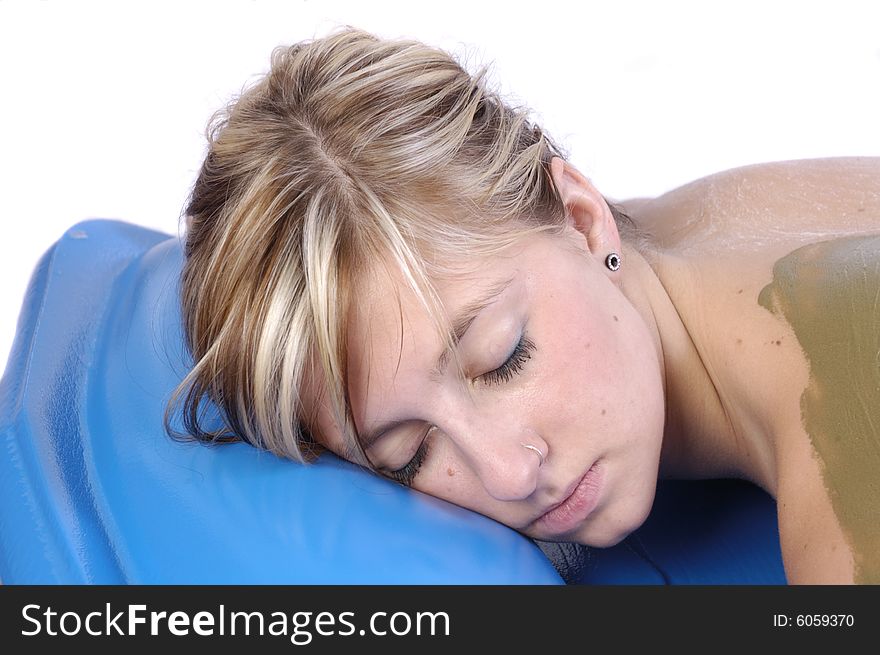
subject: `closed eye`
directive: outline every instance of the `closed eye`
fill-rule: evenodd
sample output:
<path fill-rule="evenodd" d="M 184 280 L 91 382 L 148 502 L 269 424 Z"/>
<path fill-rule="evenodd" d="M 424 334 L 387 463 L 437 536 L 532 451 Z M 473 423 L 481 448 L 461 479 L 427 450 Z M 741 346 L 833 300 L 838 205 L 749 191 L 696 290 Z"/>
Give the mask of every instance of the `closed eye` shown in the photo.
<path fill-rule="evenodd" d="M 501 366 L 478 377 L 482 382 L 490 384 L 498 384 L 509 382 L 514 376 L 522 371 L 525 364 L 537 348 L 527 336 L 523 335 L 508 358 Z M 429 447 L 429 436 L 434 426 L 428 429 L 412 459 L 404 466 L 393 471 L 384 472 L 387 477 L 405 486 L 410 487 L 428 455 Z"/>
<path fill-rule="evenodd" d="M 402 468 L 392 471 L 385 472 L 385 475 L 391 479 L 409 488 L 428 454 L 429 442 L 428 436 L 435 427 L 431 426 L 422 439 L 420 445 L 412 459 Z"/>
<path fill-rule="evenodd" d="M 499 384 L 509 382 L 514 375 L 521 372 L 526 361 L 530 359 L 532 354 L 536 348 L 533 342 L 523 334 L 513 351 L 506 361 L 499 367 L 482 375 L 477 379 L 490 384 Z"/>

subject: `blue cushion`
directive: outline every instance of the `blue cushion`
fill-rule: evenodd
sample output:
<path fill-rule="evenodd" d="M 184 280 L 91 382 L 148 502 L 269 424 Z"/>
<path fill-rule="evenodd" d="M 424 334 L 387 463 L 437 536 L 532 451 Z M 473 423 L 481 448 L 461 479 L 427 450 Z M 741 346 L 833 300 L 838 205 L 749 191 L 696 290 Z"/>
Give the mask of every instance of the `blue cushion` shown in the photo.
<path fill-rule="evenodd" d="M 562 580 L 536 544 L 496 522 L 425 495 L 411 492 L 327 454 L 312 466 L 299 465 L 243 444 L 211 446 L 173 442 L 162 430 L 161 419 L 166 400 L 187 369 L 179 326 L 177 279 L 183 256 L 178 238 L 118 221 L 94 220 L 75 225 L 42 257 L 29 287 L 11 356 L 0 388 L 3 449 L 0 468 L 0 578 L 4 583 L 494 583 L 559 584 Z"/>
<path fill-rule="evenodd" d="M 93 220 L 76 224 L 43 256 L 34 273 L 21 312 L 16 338 L 0 388 L 0 499 L 0 580 L 6 583 L 279 583 L 560 584 L 563 579 L 534 542 L 496 522 L 437 499 L 395 485 L 328 454 L 312 465 L 302 466 L 242 444 L 214 446 L 173 442 L 163 432 L 161 420 L 167 397 L 189 368 L 180 332 L 177 279 L 183 258 L 179 238 L 118 221 Z M 749 484 L 731 481 L 661 483 L 652 513 L 645 525 L 616 547 L 602 550 L 574 548 L 565 561 L 552 558 L 567 581 L 583 583 L 784 583 L 772 498 Z"/>

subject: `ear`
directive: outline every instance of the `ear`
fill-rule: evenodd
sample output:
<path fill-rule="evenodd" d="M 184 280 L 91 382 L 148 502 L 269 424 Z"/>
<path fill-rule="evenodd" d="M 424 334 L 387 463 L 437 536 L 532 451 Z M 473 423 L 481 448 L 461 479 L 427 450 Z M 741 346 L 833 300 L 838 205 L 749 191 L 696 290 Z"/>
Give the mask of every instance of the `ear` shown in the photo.
<path fill-rule="evenodd" d="M 559 157 L 553 157 L 550 164 L 552 179 L 565 205 L 568 224 L 582 234 L 586 239 L 587 246 L 592 254 L 603 263 L 608 254 L 612 252 L 621 253 L 621 242 L 616 223 L 605 199 L 585 177 L 573 166 Z"/>

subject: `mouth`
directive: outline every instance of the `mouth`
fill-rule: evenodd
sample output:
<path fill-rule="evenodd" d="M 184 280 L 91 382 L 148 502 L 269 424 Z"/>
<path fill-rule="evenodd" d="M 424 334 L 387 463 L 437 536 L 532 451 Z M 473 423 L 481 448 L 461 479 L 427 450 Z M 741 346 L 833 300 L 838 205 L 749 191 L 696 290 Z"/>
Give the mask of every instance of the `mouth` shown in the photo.
<path fill-rule="evenodd" d="M 569 486 L 563 499 L 549 507 L 533 524 L 534 528 L 542 533 L 560 536 L 573 530 L 588 517 L 597 506 L 602 486 L 602 470 L 598 459 L 583 475 Z"/>

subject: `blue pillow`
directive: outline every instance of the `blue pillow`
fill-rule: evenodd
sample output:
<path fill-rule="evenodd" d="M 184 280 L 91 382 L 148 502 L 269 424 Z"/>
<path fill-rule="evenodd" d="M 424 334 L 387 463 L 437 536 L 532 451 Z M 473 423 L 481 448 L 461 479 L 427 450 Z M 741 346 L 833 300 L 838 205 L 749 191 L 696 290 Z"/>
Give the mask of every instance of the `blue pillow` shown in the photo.
<path fill-rule="evenodd" d="M 176 295 L 183 250 L 178 238 L 118 221 L 92 220 L 75 225 L 43 256 L 31 281 L 0 392 L 3 457 L 0 462 L 0 579 L 6 583 L 490 583 L 560 584 L 562 580 L 536 544 L 496 522 L 428 496 L 402 488 L 328 454 L 306 467 L 242 444 L 211 447 L 172 441 L 161 428 L 166 399 L 187 370 Z"/>

